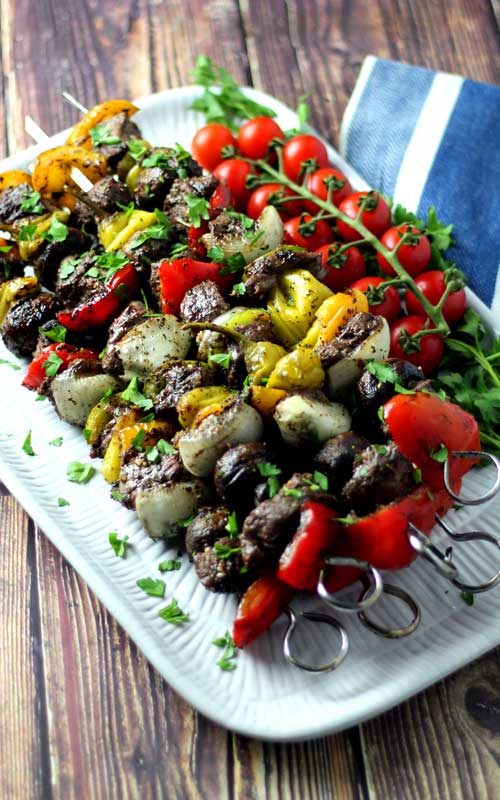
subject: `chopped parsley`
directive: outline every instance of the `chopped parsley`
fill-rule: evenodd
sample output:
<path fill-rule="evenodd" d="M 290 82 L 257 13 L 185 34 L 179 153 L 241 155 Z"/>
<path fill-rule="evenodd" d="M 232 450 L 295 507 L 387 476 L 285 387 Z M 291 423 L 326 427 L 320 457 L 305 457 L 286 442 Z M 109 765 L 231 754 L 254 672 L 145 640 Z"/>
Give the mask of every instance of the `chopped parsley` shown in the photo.
<path fill-rule="evenodd" d="M 232 290 L 232 294 L 239 296 L 243 296 L 246 292 L 246 288 L 244 282 L 240 282 L 235 284 L 234 283 Z"/>
<path fill-rule="evenodd" d="M 229 369 L 231 361 L 231 357 L 230 353 L 216 353 L 209 356 L 208 360 L 213 362 L 226 369 Z"/>
<path fill-rule="evenodd" d="M 181 625 L 189 621 L 190 617 L 179 607 L 175 597 L 169 605 L 159 611 L 157 615 L 167 622 L 174 625 Z"/>
<path fill-rule="evenodd" d="M 176 524 L 178 527 L 185 528 L 189 527 L 189 526 L 193 521 L 195 517 L 194 513 L 188 517 L 181 519 L 177 520 Z"/>
<path fill-rule="evenodd" d="M 355 524 L 358 520 L 351 516 L 346 516 L 348 517 L 336 517 L 335 520 L 337 522 L 346 525 L 351 525 Z"/>
<path fill-rule="evenodd" d="M 241 553 L 241 547 L 239 546 L 234 547 L 216 542 L 214 546 L 214 552 L 217 557 L 221 559 L 227 560 L 232 556 Z"/>
<path fill-rule="evenodd" d="M 132 249 L 136 249 L 150 239 L 159 240 L 166 240 L 169 238 L 172 228 L 167 219 L 168 225 L 158 222 L 134 236 L 133 240 L 129 247 Z"/>
<path fill-rule="evenodd" d="M 149 149 L 148 145 L 144 142 L 137 139 L 133 139 L 127 142 L 127 147 L 129 152 L 133 158 L 137 161 L 141 160 L 148 151 Z"/>
<path fill-rule="evenodd" d="M 222 655 L 216 663 L 223 671 L 234 671 L 237 666 L 235 659 L 238 652 L 233 639 L 228 630 L 223 636 L 213 640 L 212 644 L 220 648 L 224 648 Z"/>
<path fill-rule="evenodd" d="M 3 245 L 1 246 L 0 247 L 0 254 L 7 254 L 12 250 L 13 246 L 14 245 Z M 8 277 L 7 275 L 4 277 Z"/>
<path fill-rule="evenodd" d="M 288 496 L 292 497 L 296 499 L 300 499 L 302 496 L 302 491 L 299 489 L 289 488 L 285 487 L 282 491 L 287 496 Z"/>
<path fill-rule="evenodd" d="M 57 373 L 63 363 L 63 359 L 58 356 L 56 352 L 52 351 L 49 355 L 47 359 L 42 363 L 42 367 L 45 372 L 47 377 L 54 377 Z"/>
<path fill-rule="evenodd" d="M 471 606 L 474 604 L 474 596 L 472 592 L 468 591 L 463 591 L 461 592 L 460 593 L 460 597 L 466 605 Z"/>
<path fill-rule="evenodd" d="M 132 442 L 132 447 L 139 451 L 142 451 L 144 446 L 144 441 L 146 436 L 146 432 L 144 429 L 140 429 L 134 438 Z"/>
<path fill-rule="evenodd" d="M 108 145 L 119 144 L 121 140 L 117 135 L 112 134 L 109 125 L 104 123 L 95 125 L 90 131 L 90 136 L 93 147 L 97 147 L 101 145 Z"/>
<path fill-rule="evenodd" d="M 143 591 L 150 596 L 163 598 L 164 597 L 166 585 L 164 581 L 160 579 L 144 578 L 137 580 L 136 585 Z"/>
<path fill-rule="evenodd" d="M 236 538 L 239 532 L 239 527 L 236 512 L 233 510 L 228 516 L 228 520 L 225 526 L 226 531 L 229 533 L 229 538 Z"/>
<path fill-rule="evenodd" d="M 29 214 L 42 214 L 45 210 L 44 206 L 40 202 L 41 196 L 39 192 L 34 190 L 24 194 L 24 198 L 21 203 L 21 209 Z"/>
<path fill-rule="evenodd" d="M 130 201 L 127 205 L 121 204 L 123 203 L 117 202 L 118 209 L 119 208 L 125 215 L 127 220 L 128 219 L 129 219 L 131 215 L 136 209 L 135 210 L 135 205 L 133 201 Z"/>
<path fill-rule="evenodd" d="M 50 340 L 58 343 L 65 342 L 67 331 L 67 329 L 64 325 L 58 324 L 53 326 L 50 330 L 45 330 L 41 327 L 38 329 L 40 334 L 43 335 Z"/>
<path fill-rule="evenodd" d="M 96 471 L 90 464 L 86 464 L 76 461 L 72 461 L 67 468 L 67 477 L 69 481 L 77 483 L 88 483 L 94 475 Z"/>
<path fill-rule="evenodd" d="M 26 224 L 21 226 L 19 233 L 19 241 L 33 241 L 36 235 L 37 229 L 38 228 L 37 224 Z"/>
<path fill-rule="evenodd" d="M 195 228 L 200 227 L 202 219 L 209 220 L 209 208 L 210 206 L 209 201 L 202 197 L 194 195 L 186 195 L 186 201 L 189 212 L 189 217 L 192 224 Z"/>
<path fill-rule="evenodd" d="M 9 367 L 14 370 L 19 370 L 21 369 L 20 365 L 17 364 L 11 361 L 4 359 L 0 359 L 0 365 L 10 366 Z"/>
<path fill-rule="evenodd" d="M 71 505 L 70 504 L 70 502 L 64 498 L 63 497 L 59 497 L 57 503 L 59 507 L 63 507 Z"/>
<path fill-rule="evenodd" d="M 55 447 L 59 447 L 62 445 L 63 441 L 63 437 L 61 436 L 55 438 L 49 442 L 50 445 Z"/>
<path fill-rule="evenodd" d="M 126 555 L 128 544 L 127 544 L 129 536 L 125 535 L 121 540 L 117 532 L 110 532 L 108 536 L 108 540 L 114 552 L 117 557 L 124 558 Z"/>
<path fill-rule="evenodd" d="M 241 271 L 246 265 L 245 259 L 241 253 L 237 253 L 226 257 L 222 249 L 219 245 L 215 245 L 208 250 L 207 255 L 214 263 L 222 264 L 223 266 L 219 273 L 222 275 L 230 274 Z"/>
<path fill-rule="evenodd" d="M 60 242 L 65 241 L 68 235 L 68 227 L 54 216 L 52 219 L 50 226 L 47 231 L 42 231 L 41 238 L 50 242 Z"/>
<path fill-rule="evenodd" d="M 158 568 L 160 572 L 168 572 L 180 570 L 182 565 L 182 561 L 168 559 L 163 561 L 158 564 Z"/>
<path fill-rule="evenodd" d="M 111 492 L 111 496 L 114 500 L 118 502 L 122 502 L 126 499 L 126 495 L 121 493 L 120 492 L 116 490 L 112 490 Z"/>
<path fill-rule="evenodd" d="M 405 388 L 400 382 L 400 378 L 393 366 L 385 362 L 379 361 L 371 361 L 366 365 L 366 369 L 377 378 L 380 382 L 393 384 L 396 392 L 403 394 L 415 394 L 415 391 Z"/>
<path fill-rule="evenodd" d="M 35 456 L 36 454 L 33 448 L 31 443 L 32 431 L 30 430 L 26 436 L 22 446 L 22 450 L 28 455 L 31 456 Z"/>
<path fill-rule="evenodd" d="M 163 170 L 169 170 L 172 166 L 172 155 L 164 152 L 155 152 L 157 153 L 152 153 L 146 158 L 142 162 L 142 166 L 150 168 L 155 167 L 159 168 Z"/>
<path fill-rule="evenodd" d="M 61 264 L 59 272 L 59 277 L 63 280 L 69 277 L 75 271 L 76 267 L 81 263 L 82 257 L 77 257 L 75 258 L 65 259 Z"/>
<path fill-rule="evenodd" d="M 273 497 L 279 492 L 281 485 L 277 476 L 282 474 L 282 470 L 275 465 L 269 462 L 261 462 L 256 464 L 259 473 L 262 477 L 267 478 L 268 492 L 269 498 Z"/>
<path fill-rule="evenodd" d="M 160 455 L 176 455 L 178 452 L 176 448 L 172 445 L 164 440 L 165 439 L 160 439 L 154 447 L 146 446 L 146 456 L 148 460 L 152 463 L 157 463 L 160 459 Z"/>
<path fill-rule="evenodd" d="M 448 456 L 448 450 L 442 443 L 439 448 L 435 448 L 429 447 L 429 455 L 431 458 L 439 463 L 443 463 L 447 460 Z"/>
<path fill-rule="evenodd" d="M 146 398 L 141 392 L 139 388 L 137 376 L 134 376 L 124 391 L 121 392 L 120 397 L 127 402 L 138 407 L 148 410 L 153 407 L 153 402 L 150 398 Z"/>
<path fill-rule="evenodd" d="M 416 484 L 418 485 L 422 484 L 422 479 L 423 481 L 422 474 L 422 470 L 419 468 L 414 467 L 413 470 L 413 478 Z"/>

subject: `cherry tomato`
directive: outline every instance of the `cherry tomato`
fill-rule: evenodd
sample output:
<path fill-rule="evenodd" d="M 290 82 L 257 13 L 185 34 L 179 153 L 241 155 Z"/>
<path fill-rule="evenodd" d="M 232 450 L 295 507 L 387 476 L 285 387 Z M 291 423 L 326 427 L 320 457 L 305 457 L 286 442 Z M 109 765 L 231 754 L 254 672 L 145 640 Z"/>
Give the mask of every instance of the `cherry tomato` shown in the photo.
<path fill-rule="evenodd" d="M 252 171 L 252 167 L 245 161 L 236 158 L 232 158 L 220 162 L 213 171 L 213 174 L 224 184 L 229 188 L 233 196 L 236 206 L 240 211 L 244 208 L 250 196 L 250 192 L 246 187 L 245 181 L 247 177 Z"/>
<path fill-rule="evenodd" d="M 236 139 L 228 128 L 218 123 L 209 123 L 198 130 L 192 141 L 191 150 L 194 158 L 200 165 L 208 170 L 213 171 L 218 164 L 222 161 L 222 156 L 221 152 L 224 147 L 229 146 L 236 147 Z"/>
<path fill-rule="evenodd" d="M 266 184 L 256 188 L 252 193 L 247 204 L 247 215 L 253 219 L 257 219 L 265 206 L 269 204 L 274 205 L 279 212 L 282 219 L 285 220 L 290 217 L 300 215 L 302 208 L 302 203 L 298 200 L 286 200 L 287 196 L 293 196 L 293 194 L 289 189 L 278 184 Z"/>
<path fill-rule="evenodd" d="M 321 254 L 323 266 L 328 270 L 327 276 L 323 279 L 323 283 L 334 292 L 341 291 L 352 283 L 364 277 L 366 273 L 365 261 L 363 256 L 357 247 L 351 246 L 339 254 L 338 251 L 342 245 L 338 242 L 324 245 L 316 250 L 317 253 Z"/>
<path fill-rule="evenodd" d="M 284 241 L 285 244 L 291 244 L 300 246 L 312 251 L 316 250 L 323 245 L 330 243 L 334 240 L 334 233 L 330 226 L 323 220 L 317 220 L 315 226 L 314 231 L 308 234 L 301 233 L 298 228 L 312 219 L 311 215 L 307 214 L 294 217 L 285 222 L 284 227 L 285 232 Z"/>
<path fill-rule="evenodd" d="M 379 237 L 386 231 L 390 224 L 391 220 L 391 215 L 389 207 L 383 198 L 377 192 L 357 192 L 349 195 L 340 202 L 339 209 L 350 218 L 355 219 L 360 209 L 360 205 L 363 200 L 368 197 L 365 209 L 361 216 L 361 222 L 370 232 Z M 353 228 L 341 220 L 337 221 L 338 230 L 343 239 L 350 241 L 355 241 L 360 238 L 360 234 Z"/>
<path fill-rule="evenodd" d="M 240 151 L 245 157 L 253 159 L 260 159 L 265 158 L 268 152 L 270 142 L 274 139 L 284 140 L 284 135 L 282 129 L 271 117 L 261 116 L 249 120 L 242 125 L 238 133 L 238 146 Z"/>
<path fill-rule="evenodd" d="M 397 256 L 400 263 L 410 275 L 414 277 L 424 271 L 428 265 L 431 257 L 431 246 L 429 240 L 425 234 L 421 234 L 418 228 L 405 224 L 399 226 L 391 227 L 385 232 L 381 238 L 381 242 L 390 250 L 394 250 L 405 232 L 420 234 L 416 242 L 401 245 L 397 252 Z M 377 260 L 382 270 L 388 275 L 393 277 L 397 274 L 387 260 L 379 253 L 377 253 Z"/>
<path fill-rule="evenodd" d="M 325 147 L 316 136 L 302 134 L 292 137 L 286 144 L 283 149 L 283 166 L 285 174 L 293 181 L 297 181 L 303 168 L 303 162 L 315 159 L 319 168 L 328 166 L 328 155 Z"/>
<path fill-rule="evenodd" d="M 352 193 L 352 187 L 344 174 L 338 169 L 334 167 L 326 167 L 318 170 L 311 174 L 307 181 L 307 189 L 321 199 L 327 200 L 328 191 L 324 181 L 327 179 L 331 180 L 335 189 L 332 194 L 332 201 L 334 205 L 338 206 L 343 199 Z M 308 211 L 315 214 L 320 210 L 319 206 L 312 201 L 306 200 L 304 204 Z"/>
<path fill-rule="evenodd" d="M 400 340 L 404 331 L 411 336 L 422 330 L 427 321 L 425 317 L 414 315 L 403 318 L 391 325 L 391 338 L 390 357 L 406 360 L 420 367 L 426 376 L 433 374 L 439 365 L 442 358 L 444 346 L 441 334 L 427 334 L 419 340 L 420 349 L 416 352 L 406 352 L 401 345 Z"/>
<path fill-rule="evenodd" d="M 401 309 L 401 304 L 399 295 L 394 286 L 388 286 L 377 292 L 377 287 L 384 283 L 384 279 L 376 276 L 369 276 L 356 281 L 351 284 L 351 288 L 358 289 L 366 294 L 369 304 L 369 313 L 385 317 L 389 324 L 395 321 L 399 316 Z M 377 302 L 380 298 L 380 302 Z"/>
<path fill-rule="evenodd" d="M 415 283 L 425 296 L 433 305 L 437 305 L 445 291 L 446 285 L 444 274 L 438 270 L 433 270 L 424 273 L 415 279 Z M 450 293 L 444 304 L 442 311 L 444 317 L 447 323 L 452 325 L 459 321 L 463 317 L 466 307 L 466 297 L 464 288 Z M 406 304 L 409 313 L 418 315 L 427 316 L 422 306 L 413 293 L 408 291 L 406 295 Z"/>

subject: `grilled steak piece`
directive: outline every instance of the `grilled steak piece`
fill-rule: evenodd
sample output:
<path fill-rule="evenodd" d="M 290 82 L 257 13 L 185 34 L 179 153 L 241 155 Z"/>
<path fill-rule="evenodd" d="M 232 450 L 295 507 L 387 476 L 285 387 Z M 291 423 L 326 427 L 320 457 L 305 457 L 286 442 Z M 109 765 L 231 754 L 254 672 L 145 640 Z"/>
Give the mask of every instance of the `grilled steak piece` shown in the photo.
<path fill-rule="evenodd" d="M 111 176 L 106 176 L 95 184 L 89 191 L 87 196 L 92 202 L 104 211 L 109 213 L 113 213 L 121 210 L 120 205 L 127 206 L 133 199 L 128 187 L 123 183 L 115 179 Z"/>
<path fill-rule="evenodd" d="M 185 233 L 186 229 L 191 223 L 188 205 L 186 201 L 186 196 L 191 195 L 208 199 L 210 198 L 218 184 L 218 180 L 213 176 L 208 176 L 193 177 L 185 179 L 176 178 L 165 200 L 163 208 L 175 230 Z"/>
<path fill-rule="evenodd" d="M 244 274 L 244 281 L 246 293 L 246 297 L 259 299 L 264 298 L 277 283 L 278 277 L 285 271 L 291 269 L 304 269 L 309 271 L 320 280 L 326 275 L 326 269 L 322 266 L 321 255 L 304 251 L 296 251 L 286 247 L 282 247 L 258 258 L 246 267 Z"/>
<path fill-rule="evenodd" d="M 11 225 L 15 222 L 26 218 L 26 222 L 36 222 L 36 216 L 49 212 L 51 209 L 49 204 L 41 198 L 37 204 L 41 206 L 42 210 L 38 212 L 28 211 L 22 208 L 22 204 L 32 195 L 33 189 L 27 184 L 20 184 L 14 187 L 6 189 L 0 194 L 0 223 L 7 225 Z"/>
<path fill-rule="evenodd" d="M 144 231 L 138 231 L 127 241 L 122 250 L 129 258 L 130 262 L 134 265 L 137 271 L 141 274 L 149 274 L 150 267 L 153 262 L 166 258 L 169 254 L 172 246 L 172 238 L 170 237 L 159 239 L 151 238 L 147 239 L 141 244 L 139 243 Z"/>
<path fill-rule="evenodd" d="M 106 127 L 109 131 L 111 137 L 118 137 L 120 142 L 112 144 L 104 144 L 98 145 L 95 149 L 103 155 L 111 166 L 115 166 L 120 159 L 128 152 L 127 143 L 130 139 L 141 137 L 141 133 L 138 127 L 128 116 L 126 112 L 120 112 L 120 113 L 106 120 L 105 123 Z"/>
<path fill-rule="evenodd" d="M 88 251 L 93 242 L 81 231 L 76 228 L 68 227 L 68 233 L 66 237 L 63 241 L 47 242 L 43 243 L 37 252 L 36 265 L 39 273 L 43 281 L 44 286 L 51 289 L 56 287 L 58 276 L 58 272 L 62 260 L 69 255 L 81 254 Z"/>
<path fill-rule="evenodd" d="M 185 545 L 189 556 L 193 556 L 195 553 L 202 552 L 205 548 L 210 547 L 217 541 L 222 538 L 227 537 L 228 532 L 226 527 L 228 523 L 228 509 L 222 506 L 215 507 L 205 507 L 200 509 L 195 517 L 186 530 Z"/>
<path fill-rule="evenodd" d="M 379 328 L 380 324 L 379 319 L 370 313 L 361 312 L 354 315 L 341 329 L 338 335 L 330 341 L 321 343 L 316 349 L 316 351 L 321 360 L 322 366 L 326 369 L 352 353 L 365 339 Z"/>
<path fill-rule="evenodd" d="M 416 488 L 412 463 L 399 451 L 394 442 L 390 441 L 385 445 L 371 445 L 365 449 L 361 455 L 361 459 L 355 468 L 352 477 L 344 487 L 342 497 L 348 508 L 360 516 L 370 513 L 379 505 L 384 505 L 407 494 Z"/>
<path fill-rule="evenodd" d="M 173 148 L 153 148 L 148 154 L 144 160 L 146 164 L 142 169 L 138 177 L 134 190 L 135 200 L 138 207 L 150 210 L 162 207 L 163 203 L 175 180 L 202 175 L 202 170 L 195 160 L 190 157 L 184 156 Z"/>
<path fill-rule="evenodd" d="M 267 478 L 262 476 L 258 466 L 267 463 L 270 467 L 276 464 L 276 457 L 265 444 L 255 442 L 238 445 L 227 450 L 218 460 L 215 465 L 214 474 L 215 487 L 219 495 L 230 508 L 236 509 L 243 515 L 249 512 L 255 505 L 268 497 Z M 256 492 L 259 499 L 256 502 Z"/>
<path fill-rule="evenodd" d="M 301 508 L 305 502 L 312 501 L 334 508 L 337 500 L 328 492 L 312 488 L 310 484 L 314 483 L 312 474 L 295 473 L 274 497 L 261 503 L 249 513 L 244 522 L 241 535 L 242 557 L 245 566 L 251 570 L 261 565 L 272 566 L 276 564 L 285 547 L 293 537 L 299 525 Z"/>
<path fill-rule="evenodd" d="M 59 307 L 59 302 L 55 295 L 44 292 L 34 297 L 19 300 L 9 310 L 0 328 L 1 335 L 6 346 L 18 356 L 31 356 L 36 346 L 38 338 L 38 328 L 44 323 L 53 318 Z"/>
<path fill-rule="evenodd" d="M 370 443 L 366 438 L 349 431 L 333 437 L 325 441 L 313 458 L 313 467 L 327 475 L 332 489 L 337 493 L 352 475 L 353 467 L 355 460 Z"/>
<path fill-rule="evenodd" d="M 195 570 L 200 581 L 208 590 L 218 593 L 234 592 L 240 590 L 247 581 L 246 575 L 241 575 L 241 570 L 244 566 L 241 557 L 238 540 L 226 537 L 219 540 L 213 547 L 208 546 L 203 550 L 193 554 L 193 561 Z M 224 548 L 228 556 L 221 557 L 217 552 L 217 548 Z M 234 548 L 235 552 L 229 552 Z"/>
<path fill-rule="evenodd" d="M 175 412 L 176 406 L 183 394 L 195 388 L 212 385 L 215 381 L 215 376 L 213 371 L 196 362 L 178 361 L 172 361 L 156 370 L 148 379 L 145 386 L 145 393 L 153 398 L 155 413 L 162 415 Z"/>
<path fill-rule="evenodd" d="M 101 291 L 103 287 L 102 281 L 97 278 L 87 275 L 88 270 L 95 266 L 95 257 L 98 253 L 92 251 L 84 254 L 80 259 L 76 253 L 62 260 L 59 266 L 55 287 L 55 291 L 63 303 L 69 306 L 76 305 L 93 295 L 98 291 Z"/>
<path fill-rule="evenodd" d="M 124 505 L 130 508 L 134 507 L 137 492 L 146 489 L 152 488 L 159 485 L 182 481 L 192 481 L 192 476 L 185 470 L 179 455 L 161 455 L 159 460 L 156 464 L 149 461 L 146 454 L 133 449 L 124 455 L 124 462 L 120 472 L 118 492 L 125 496 Z"/>
<path fill-rule="evenodd" d="M 366 369 L 362 374 L 357 384 L 356 392 L 359 403 L 364 413 L 376 415 L 379 407 L 389 400 L 396 392 L 394 382 L 382 381 Z M 422 370 L 409 362 L 402 359 L 386 359 L 382 364 L 391 367 L 397 378 L 397 382 L 405 388 L 413 388 L 414 384 L 425 379 Z"/>
<path fill-rule="evenodd" d="M 219 290 L 217 285 L 212 281 L 206 280 L 188 290 L 185 295 L 180 307 L 180 315 L 183 320 L 187 322 L 209 322 L 222 313 L 229 309 L 229 305 L 225 300 Z"/>

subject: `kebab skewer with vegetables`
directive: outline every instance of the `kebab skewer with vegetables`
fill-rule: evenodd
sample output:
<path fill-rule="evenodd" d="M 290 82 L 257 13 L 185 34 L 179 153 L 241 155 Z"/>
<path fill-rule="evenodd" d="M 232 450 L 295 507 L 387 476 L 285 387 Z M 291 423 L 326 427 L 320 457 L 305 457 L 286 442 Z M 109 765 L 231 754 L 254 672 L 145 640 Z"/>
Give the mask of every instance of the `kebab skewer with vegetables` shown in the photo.
<path fill-rule="evenodd" d="M 433 377 L 440 366 L 446 339 L 448 353 L 465 349 L 473 371 L 482 333 L 470 310 L 457 333 L 449 331 L 465 314 L 465 300 L 459 274 L 441 255 L 450 243 L 450 228 L 440 225 L 431 211 L 426 225 L 399 207 L 392 211 L 378 192 L 353 192 L 316 137 L 298 132 L 283 133 L 268 110 L 251 104 L 237 136 L 219 122 L 210 123 L 195 135 L 192 155 L 179 145 L 158 148 L 145 141 L 133 120 L 136 106 L 118 99 L 95 107 L 73 128 L 66 145 L 41 153 L 31 174 L 15 172 L 0 175 L 0 227 L 5 236 L 0 247 L 0 330 L 6 346 L 19 356 L 31 358 L 23 385 L 50 398 L 62 420 L 81 426 L 94 456 L 102 457 L 102 474 L 112 487 L 112 497 L 135 510 L 150 537 L 170 539 L 182 535 L 198 576 L 208 590 L 243 594 L 234 630 L 236 645 L 245 646 L 270 625 L 294 591 L 314 591 L 327 554 L 354 556 L 386 570 L 407 566 L 415 556 L 406 536 L 409 521 L 429 533 L 436 513 L 444 513 L 453 502 L 443 485 L 442 462 L 454 449 L 480 449 L 480 428 L 474 416 L 446 398 Z M 351 583 L 359 574 L 346 566 L 327 576 L 330 592 Z M 72 182 L 71 171 L 76 166 L 94 185 L 85 195 Z M 487 351 L 482 353 L 482 368 L 497 391 L 500 381 Z M 491 416 L 481 433 L 491 449 L 500 443 Z M 456 490 L 470 464 L 451 462 L 451 481 Z M 453 370 L 441 375 L 440 384 L 453 389 Z"/>

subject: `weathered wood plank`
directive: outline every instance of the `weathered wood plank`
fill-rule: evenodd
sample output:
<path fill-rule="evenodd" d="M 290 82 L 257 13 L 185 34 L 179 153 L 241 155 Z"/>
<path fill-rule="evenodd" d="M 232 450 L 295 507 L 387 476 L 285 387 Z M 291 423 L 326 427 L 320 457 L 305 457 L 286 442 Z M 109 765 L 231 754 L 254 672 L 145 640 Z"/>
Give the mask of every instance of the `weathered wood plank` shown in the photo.
<path fill-rule="evenodd" d="M 28 518 L 11 496 L 1 493 L 0 498 L 1 535 L 0 540 L 0 668 L 0 740 L 2 744 L 0 763 L 0 784 L 2 797 L 23 798 L 41 796 L 43 789 L 47 787 L 49 768 L 43 730 L 45 713 L 44 704 L 43 667 L 39 645 L 39 627 L 36 609 L 36 564 L 34 558 L 33 527 Z"/>

